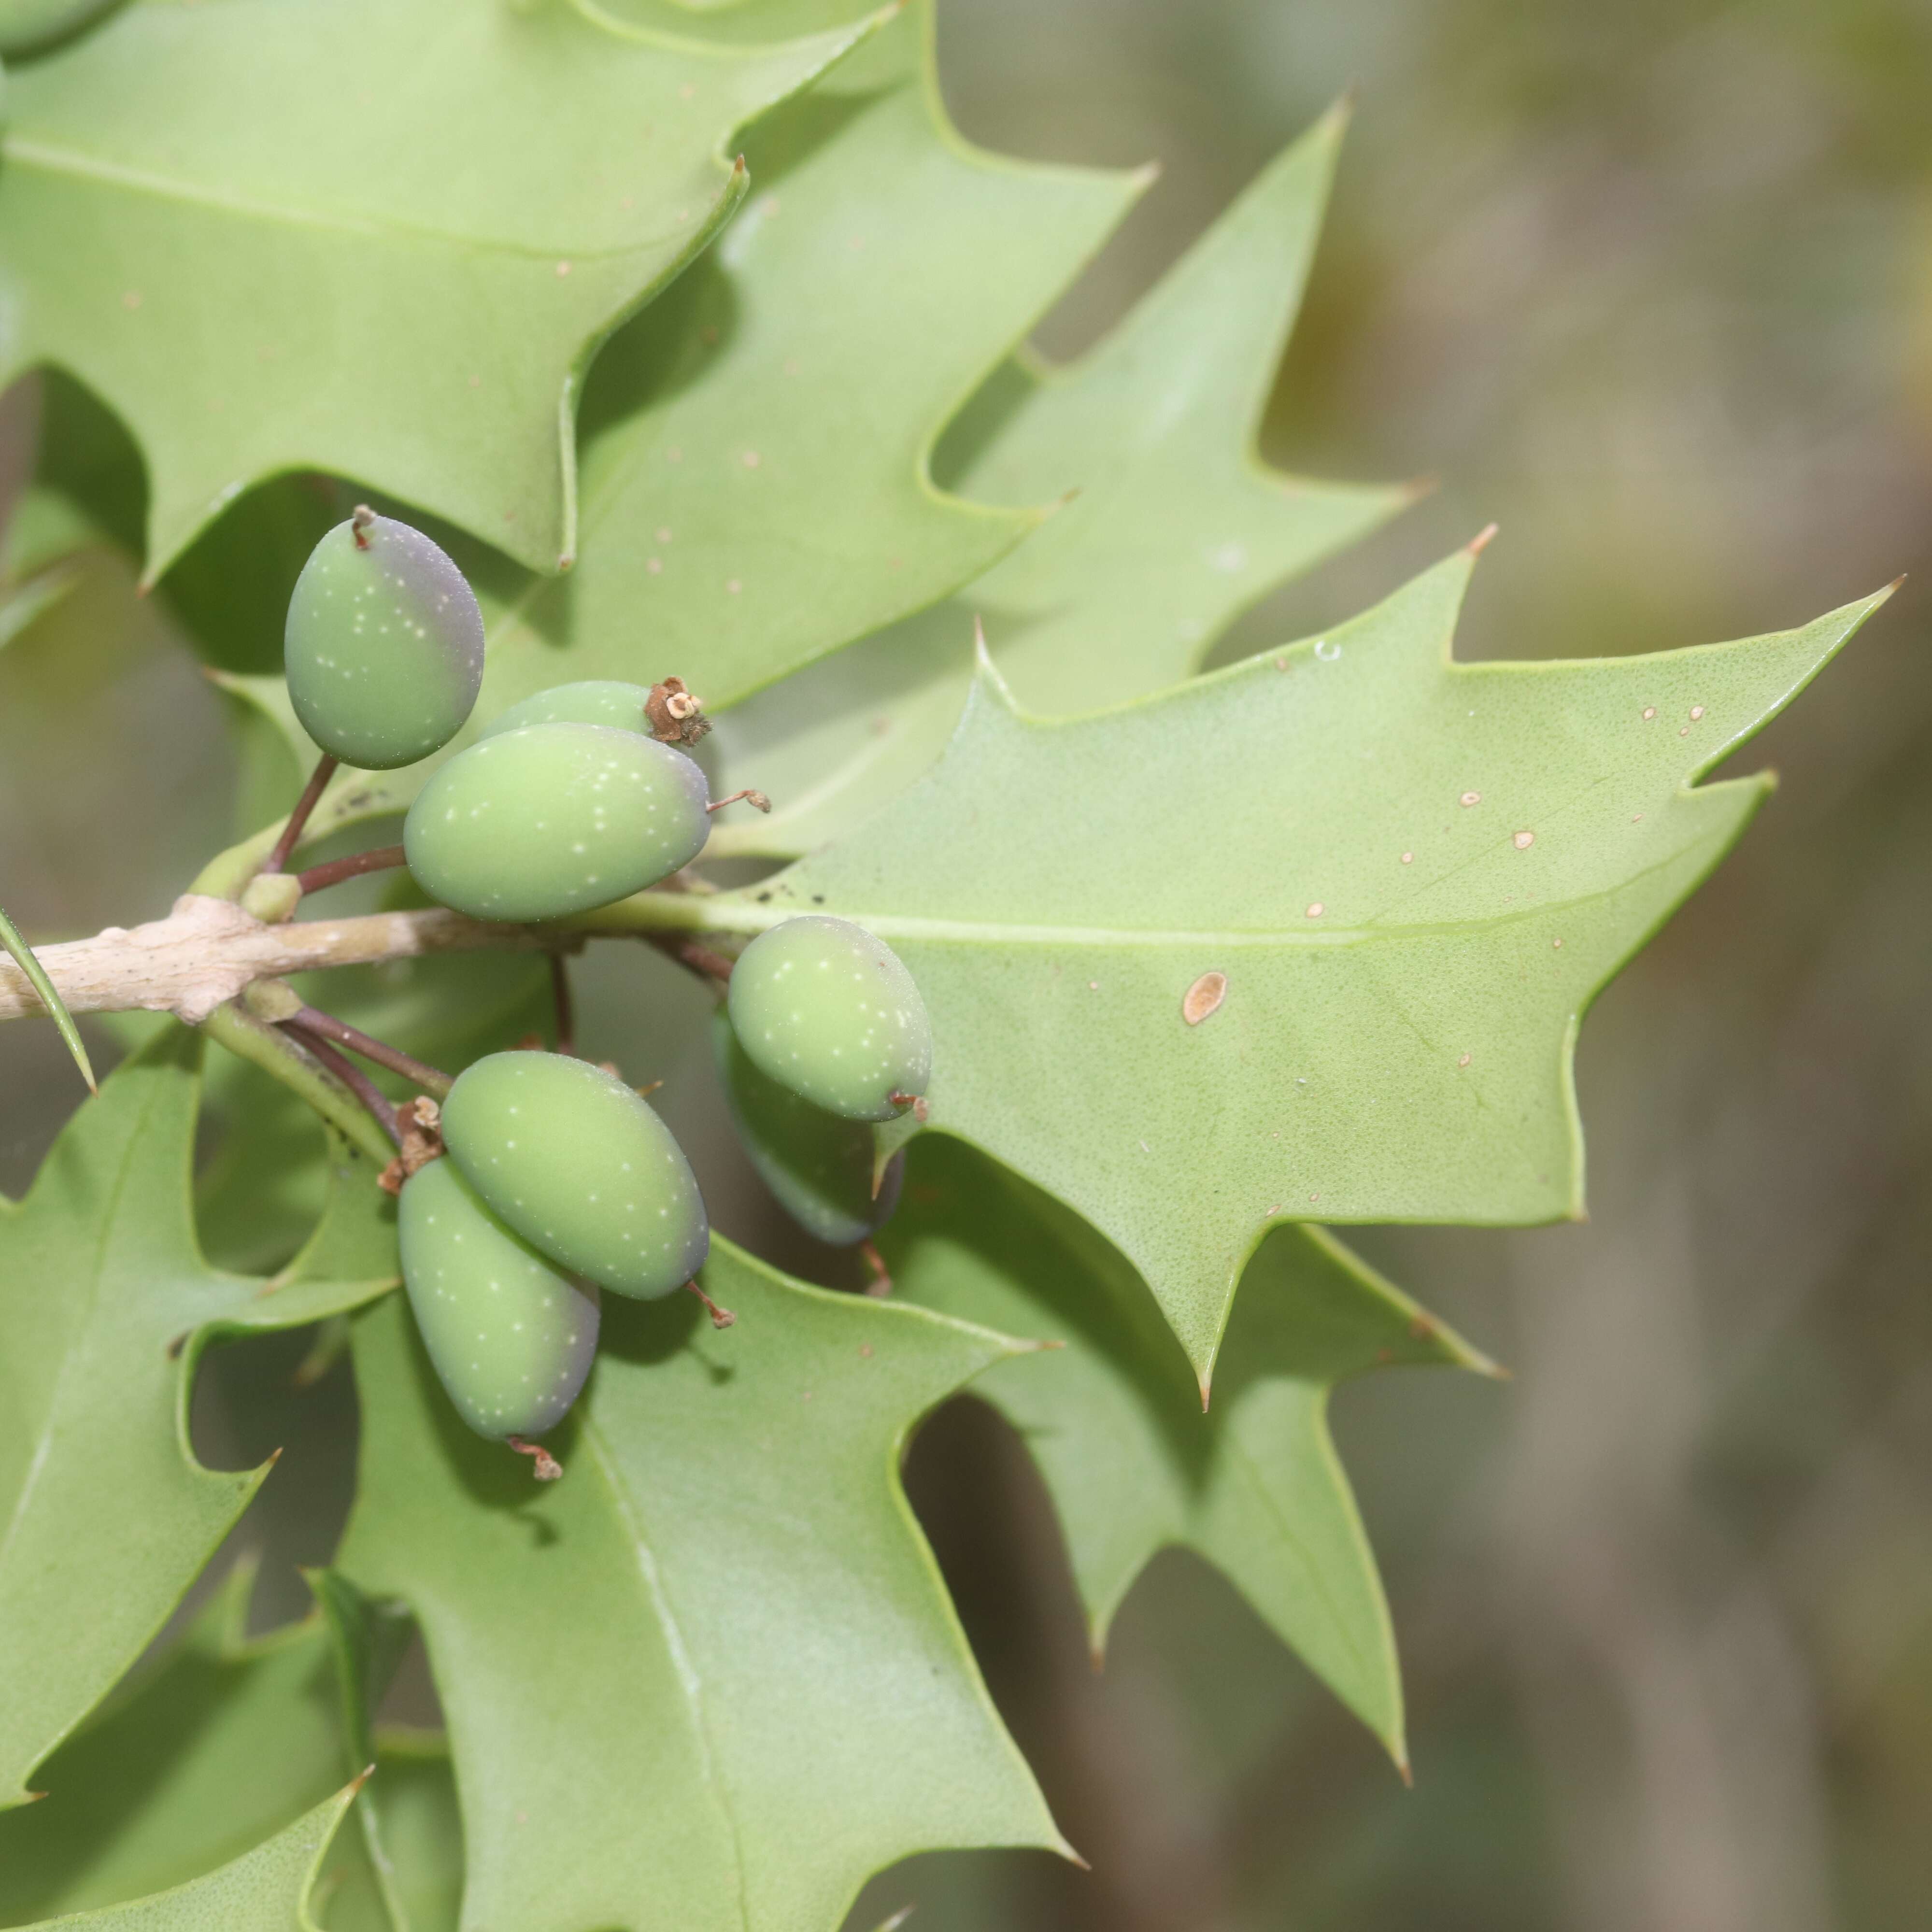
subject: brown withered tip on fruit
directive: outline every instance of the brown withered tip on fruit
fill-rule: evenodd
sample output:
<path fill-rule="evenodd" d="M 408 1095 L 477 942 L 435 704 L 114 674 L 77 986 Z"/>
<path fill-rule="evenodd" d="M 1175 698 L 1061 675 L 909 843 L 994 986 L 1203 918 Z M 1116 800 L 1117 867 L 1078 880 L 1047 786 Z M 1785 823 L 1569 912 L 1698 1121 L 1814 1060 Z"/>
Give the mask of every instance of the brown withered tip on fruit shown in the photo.
<path fill-rule="evenodd" d="M 644 708 L 653 736 L 658 742 L 688 747 L 697 744 L 711 728 L 710 722 L 704 715 L 701 700 L 689 692 L 680 678 L 668 677 L 651 688 Z"/>
<path fill-rule="evenodd" d="M 440 1131 L 440 1110 L 436 1101 L 426 1096 L 420 1096 L 398 1106 L 394 1116 L 400 1139 L 400 1150 L 378 1178 L 378 1185 L 386 1192 L 399 1196 L 403 1184 L 430 1162 L 442 1156 L 445 1149 Z"/>

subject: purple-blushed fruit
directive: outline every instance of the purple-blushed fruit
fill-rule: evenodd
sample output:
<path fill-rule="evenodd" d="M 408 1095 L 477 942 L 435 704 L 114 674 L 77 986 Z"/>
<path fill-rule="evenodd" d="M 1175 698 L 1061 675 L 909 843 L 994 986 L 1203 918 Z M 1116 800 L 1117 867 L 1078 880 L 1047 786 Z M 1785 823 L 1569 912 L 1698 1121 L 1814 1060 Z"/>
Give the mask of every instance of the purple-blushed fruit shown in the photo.
<path fill-rule="evenodd" d="M 479 1434 L 492 1438 L 541 1436 L 563 1417 L 582 1388 L 592 1363 L 601 1318 L 597 1289 L 560 1270 L 493 1214 L 448 1160 L 432 1160 L 404 1183 L 398 1207 L 398 1233 L 406 1289 L 420 1332 L 440 1380 L 464 1420 Z"/>
<path fill-rule="evenodd" d="M 746 1054 L 722 1010 L 714 1018 L 714 1040 L 733 1116 L 747 1155 L 774 1196 L 808 1233 L 831 1246 L 850 1246 L 869 1238 L 890 1218 L 897 1204 L 903 1176 L 904 1154 L 894 1154 L 880 1172 L 877 1166 L 874 1126 L 820 1108 L 765 1074 Z"/>
<path fill-rule="evenodd" d="M 485 656 L 484 628 L 478 602 L 458 567 L 433 540 L 404 523 L 360 511 L 320 538 L 298 577 L 289 604 L 285 634 L 285 669 L 291 703 L 304 729 L 323 751 L 352 766 L 382 770 L 411 764 L 446 746 L 467 720 L 479 689 Z"/>
<path fill-rule="evenodd" d="M 701 1267 L 709 1249 L 709 1222 L 693 1172 L 675 1139 L 650 1106 L 618 1077 L 583 1060 L 542 1052 L 514 1051 L 490 1054 L 459 1076 L 442 1107 L 441 1130 L 448 1155 L 491 1210 L 555 1263 L 616 1292 L 650 1299 L 683 1287 Z"/>
<path fill-rule="evenodd" d="M 409 868 L 420 886 L 441 903 L 481 920 L 530 921 L 558 918 L 604 905 L 656 883 L 694 859 L 709 836 L 708 790 L 703 771 L 685 754 L 638 734 L 594 724 L 566 722 L 529 725 L 482 740 L 455 755 L 434 773 L 410 808 L 403 837 Z"/>
<path fill-rule="evenodd" d="M 808 915 L 786 920 L 758 935 L 737 960 L 730 976 L 728 1001 L 732 1028 L 748 1055 L 766 1076 L 816 1106 L 852 1120 L 878 1121 L 896 1118 L 910 1098 L 923 1094 L 931 1072 L 932 1030 L 925 1004 L 908 970 L 888 946 L 862 928 L 836 916 Z"/>

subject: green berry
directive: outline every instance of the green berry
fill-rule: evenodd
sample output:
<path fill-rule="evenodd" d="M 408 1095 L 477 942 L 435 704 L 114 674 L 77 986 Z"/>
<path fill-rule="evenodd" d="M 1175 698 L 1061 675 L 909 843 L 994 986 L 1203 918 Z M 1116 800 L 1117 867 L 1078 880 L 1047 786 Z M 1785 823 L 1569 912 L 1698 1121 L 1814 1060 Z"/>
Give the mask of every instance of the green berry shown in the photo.
<path fill-rule="evenodd" d="M 892 1156 L 874 1190 L 875 1146 L 872 1126 L 817 1107 L 763 1072 L 744 1051 L 722 1010 L 714 1021 L 714 1040 L 734 1120 L 753 1166 L 782 1206 L 810 1234 L 832 1246 L 849 1246 L 872 1235 L 890 1218 L 897 1203 L 903 1174 L 903 1154 Z"/>
<path fill-rule="evenodd" d="M 832 916 L 809 915 L 788 920 L 758 935 L 737 960 L 730 981 L 729 1009 L 732 1026 L 748 1054 L 768 1076 L 820 1107 L 855 1120 L 882 1120 L 895 1118 L 904 1103 L 890 1096 L 922 1095 L 930 1077 L 931 1022 L 911 975 L 889 947 L 863 928 Z"/>
<path fill-rule="evenodd" d="M 564 722 L 597 724 L 650 735 L 645 706 L 650 694 L 648 688 L 620 680 L 590 680 L 555 687 L 538 693 L 505 710 L 482 729 L 486 737 L 530 724 Z"/>
<path fill-rule="evenodd" d="M 421 1168 L 403 1186 L 398 1215 L 402 1268 L 411 1308 L 440 1380 L 465 1423 L 488 1438 L 540 1435 L 561 1420 L 583 1387 L 595 1354 L 600 1317 L 598 1290 L 560 1273 L 489 1210 L 448 1160 L 436 1160 Z"/>
<path fill-rule="evenodd" d="M 412 764 L 446 745 L 467 719 L 479 690 L 485 650 L 482 620 L 476 599 L 456 564 L 430 538 L 406 524 L 361 511 L 321 538 L 300 573 L 290 602 L 285 636 L 285 668 L 291 702 L 304 728 L 321 749 L 352 766 L 384 770 Z"/>
<path fill-rule="evenodd" d="M 409 868 L 422 887 L 441 903 L 480 919 L 523 921 L 557 918 L 604 904 L 654 884 L 694 858 L 708 837 L 707 787 L 700 768 L 680 752 L 635 733 L 577 722 L 533 724 L 480 740 L 445 764 L 430 779 L 407 813 L 404 839 Z"/>
<path fill-rule="evenodd" d="M 491 1054 L 469 1066 L 457 1079 L 442 1107 L 441 1129 L 448 1153 L 488 1205 L 520 1234 L 562 1266 L 626 1295 L 653 1298 L 682 1287 L 699 1270 L 709 1250 L 709 1222 L 692 1171 L 676 1141 L 652 1108 L 619 1078 L 583 1060 L 542 1052 L 514 1051 Z"/>

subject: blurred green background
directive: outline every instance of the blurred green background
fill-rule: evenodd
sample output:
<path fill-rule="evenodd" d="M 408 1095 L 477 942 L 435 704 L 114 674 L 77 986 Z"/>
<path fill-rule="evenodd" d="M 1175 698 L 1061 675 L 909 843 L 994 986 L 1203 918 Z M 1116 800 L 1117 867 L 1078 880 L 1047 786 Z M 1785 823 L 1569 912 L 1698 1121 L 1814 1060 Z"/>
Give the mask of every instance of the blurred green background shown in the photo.
<path fill-rule="evenodd" d="M 1244 620 L 1236 646 L 1307 633 L 1357 609 L 1496 518 L 1462 634 L 1464 657 L 1618 654 L 1784 627 L 1914 572 L 1844 658 L 1744 756 L 1785 779 L 1742 849 L 1600 1004 L 1584 1032 L 1580 1076 L 1592 1157 L 1589 1225 L 1516 1233 L 1375 1230 L 1360 1244 L 1397 1279 L 1514 1367 L 1512 1384 L 1400 1371 L 1341 1392 L 1335 1420 L 1390 1592 L 1412 1701 L 1412 1792 L 1214 1575 L 1171 1555 L 1136 1590 L 1096 1677 L 1045 1500 L 1016 1443 L 970 1401 L 942 1413 L 914 1449 L 911 1482 L 994 1692 L 1091 1874 L 1022 1855 L 917 1859 L 870 1888 L 854 1928 L 916 1901 L 915 1932 L 1893 1932 L 1932 1912 L 1932 8 L 1922 0 L 941 0 L 941 60 L 952 110 L 972 138 L 1036 158 L 1163 165 L 1162 178 L 1040 339 L 1064 356 L 1098 334 L 1277 148 L 1352 86 L 1358 102 L 1326 241 L 1262 438 L 1276 462 L 1334 476 L 1441 479 L 1405 520 Z M 0 655 L 0 898 L 38 938 L 154 916 L 230 828 L 237 767 L 218 698 L 117 566 L 97 559 L 62 608 Z M 298 1406 L 286 1394 L 294 1345 L 218 1359 L 196 1418 L 206 1452 L 231 1462 L 340 1420 L 353 1400 L 339 1371 Z M 77 1090 L 50 1028 L 0 1028 L 0 1184 L 16 1192 Z M 297 1444 L 272 1485 L 262 1616 L 300 1612 L 290 1562 L 326 1555 L 346 1471 Z M 679 1070 L 662 1027 L 640 1045 L 634 968 L 587 974 L 586 1036 L 640 1078 Z"/>

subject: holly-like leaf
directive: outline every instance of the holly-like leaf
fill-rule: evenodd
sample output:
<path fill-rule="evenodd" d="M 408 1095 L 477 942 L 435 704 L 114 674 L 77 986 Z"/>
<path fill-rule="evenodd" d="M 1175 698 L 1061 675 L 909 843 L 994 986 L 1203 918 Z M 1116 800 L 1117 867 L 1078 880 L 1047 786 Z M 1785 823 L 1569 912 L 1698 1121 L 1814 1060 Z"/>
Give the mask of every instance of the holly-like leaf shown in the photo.
<path fill-rule="evenodd" d="M 1406 1763 L 1401 1684 L 1390 1618 L 1372 1553 L 1327 1425 L 1329 1390 L 1339 1381 L 1389 1363 L 1447 1364 L 1493 1373 L 1493 1365 L 1317 1227 L 1281 1227 L 1267 1237 L 1247 1265 L 1220 1360 L 1214 1405 L 1204 1414 L 1194 1376 L 1143 1283 L 1116 1251 L 1076 1216 L 960 1143 L 933 1135 L 913 1148 L 901 1210 L 880 1238 L 898 1294 L 960 1318 L 1064 1343 L 1060 1349 L 990 1367 L 974 1387 L 1006 1416 L 1027 1443 L 1056 1505 L 1097 1659 L 1115 1612 L 1148 1560 L 1165 1546 L 1187 1546 L 1225 1572 L 1267 1623 L 1379 1738 L 1399 1765 Z"/>
<path fill-rule="evenodd" d="M 717 740 L 728 760 L 721 792 L 757 784 L 776 802 L 770 817 L 718 827 L 715 852 L 796 856 L 850 828 L 931 768 L 950 737 L 970 681 L 976 621 L 1024 705 L 1048 715 L 1079 711 L 1156 690 L 1187 674 L 1232 620 L 1264 594 L 1381 524 L 1410 499 L 1408 490 L 1319 483 L 1270 470 L 1258 458 L 1255 440 L 1318 238 L 1346 118 L 1338 110 L 1280 155 L 1107 338 L 1075 364 L 1051 368 L 1030 352 L 1008 362 L 948 434 L 946 482 L 975 500 L 1025 504 L 1076 493 L 1053 520 L 964 591 L 744 706 L 721 722 Z"/>
<path fill-rule="evenodd" d="M 442 0 L 233 0 L 217 9 L 146 0 L 10 75 L 0 190 L 0 383 L 44 361 L 79 375 L 133 428 L 148 470 L 148 572 L 154 578 L 250 483 L 297 467 L 334 470 L 430 508 L 542 570 L 568 562 L 575 549 L 573 427 L 582 373 L 604 336 L 703 247 L 743 190 L 724 148 L 740 127 L 822 70 L 863 31 L 853 27 L 762 49 L 731 48 L 603 21 L 582 5 L 450 7 Z"/>
<path fill-rule="evenodd" d="M 1280 1220 L 1533 1222 L 1581 1211 L 1582 1142 L 1571 1071 L 1575 1034 L 1588 1000 L 1732 844 L 1770 787 L 1765 776 L 1692 788 L 1814 676 L 1880 599 L 1866 599 L 1796 631 L 1721 645 L 1600 662 L 1456 664 L 1449 645 L 1473 555 L 1463 551 L 1349 625 L 1117 711 L 1065 722 L 1022 716 L 987 664 L 941 766 L 889 812 L 766 884 L 693 904 L 647 893 L 593 916 L 603 927 L 681 925 L 754 932 L 800 910 L 849 916 L 890 941 L 920 982 L 935 1027 L 929 1119 L 1042 1186 L 1104 1232 L 1148 1281 L 1199 1372 L 1211 1369 L 1236 1281 L 1261 1234 Z"/>
<path fill-rule="evenodd" d="M 0 1814 L 0 1922 L 8 1924 L 125 1901 L 187 1882 L 244 1853 L 334 1792 L 344 1778 L 340 1700 L 328 1634 L 319 1618 L 250 1640 L 244 1634 L 254 1566 L 240 1564 L 162 1660 L 69 1739 L 44 1768 L 44 1802 Z"/>
<path fill-rule="evenodd" d="M 530 584 L 514 608 L 492 615 L 489 665 L 478 716 L 566 678 L 683 676 L 713 706 L 726 704 L 978 576 L 1040 524 L 1064 482 L 992 506 L 941 493 L 929 476 L 931 448 L 948 418 L 1098 248 L 1144 184 L 1145 176 L 1016 164 L 970 148 L 947 123 L 932 65 L 930 0 L 925 0 L 760 128 L 747 145 L 756 190 L 716 247 L 600 357 L 585 397 L 581 556 L 568 583 Z"/>
<path fill-rule="evenodd" d="M 316 1275 L 303 1258 L 274 1283 L 217 1272 L 202 1260 L 189 1208 L 197 1093 L 199 1040 L 173 1028 L 112 1076 L 57 1140 L 26 1198 L 0 1211 L 0 1630 L 5 1633 L 0 1709 L 0 1808 L 26 1800 L 27 1776 L 102 1697 L 151 1639 L 266 1476 L 268 1467 L 234 1472 L 208 1471 L 194 1457 L 187 1432 L 188 1400 L 200 1354 L 212 1340 L 311 1322 L 364 1303 L 394 1285 L 394 1277 L 343 1280 Z M 380 1197 L 361 1162 L 355 1214 L 372 1214 Z"/>
<path fill-rule="evenodd" d="M 356 1364 L 363 1420 L 359 1496 L 339 1564 L 365 1593 L 404 1598 L 419 1620 L 450 1729 L 470 1862 L 464 1922 L 533 1932 L 830 1931 L 869 1874 L 915 1850 L 959 1844 L 1061 1845 L 1030 1778 L 992 1708 L 898 1484 L 898 1461 L 915 1419 L 970 1376 L 1022 1346 L 936 1315 L 802 1287 L 718 1241 L 703 1279 L 739 1322 L 715 1335 L 690 1297 L 646 1304 L 606 1297 L 598 1366 L 572 1420 L 549 1438 L 566 1468 L 561 1481 L 536 1489 L 522 1460 L 470 1432 L 443 1396 L 399 1303 L 376 1307 L 356 1321 Z"/>
<path fill-rule="evenodd" d="M 317 1932 L 312 1910 L 322 1868 L 344 1814 L 355 1797 L 360 1780 L 320 1803 L 278 1834 L 217 1870 L 151 1897 L 40 1922 L 45 1928 L 70 1928 L 70 1932 L 207 1932 L 212 1927 L 232 1932 Z"/>
<path fill-rule="evenodd" d="M 938 490 L 928 476 L 931 448 L 947 418 L 1099 247 L 1143 184 L 1142 176 L 1015 164 L 968 148 L 946 123 L 932 70 L 930 8 L 918 6 L 760 127 L 747 150 L 760 188 L 718 244 L 612 342 L 598 360 L 584 404 L 581 554 L 568 578 L 549 580 L 478 568 L 488 638 L 488 672 L 472 729 L 530 692 L 577 678 L 682 676 L 713 706 L 728 704 L 975 578 L 1039 525 L 1064 485 L 1006 508 L 974 502 Z M 183 568 L 197 582 L 259 575 L 265 548 L 281 551 L 274 593 L 284 598 L 309 544 L 344 506 L 290 483 L 225 524 Z M 407 806 L 434 764 L 395 772 L 345 774 L 326 800 L 313 836 Z M 279 678 L 242 674 L 224 682 L 272 716 L 305 771 L 315 752 L 295 722 Z M 275 632 L 265 603 L 254 628 Z"/>

